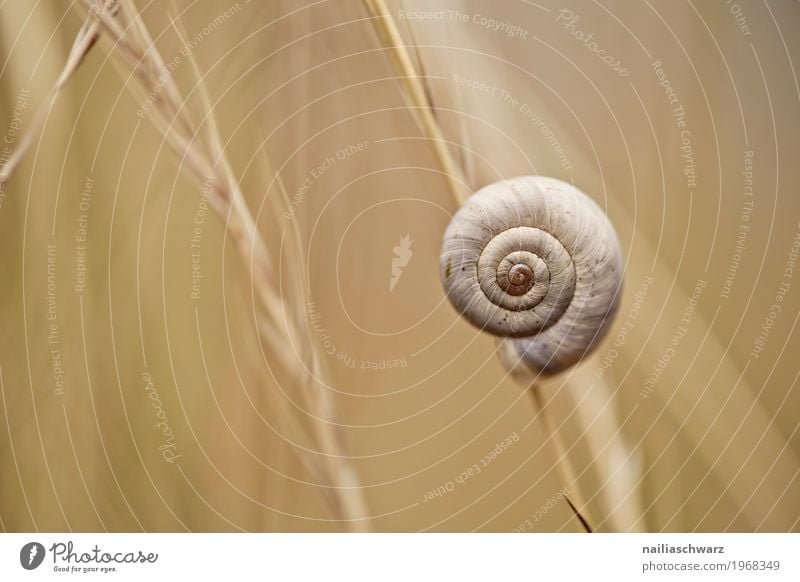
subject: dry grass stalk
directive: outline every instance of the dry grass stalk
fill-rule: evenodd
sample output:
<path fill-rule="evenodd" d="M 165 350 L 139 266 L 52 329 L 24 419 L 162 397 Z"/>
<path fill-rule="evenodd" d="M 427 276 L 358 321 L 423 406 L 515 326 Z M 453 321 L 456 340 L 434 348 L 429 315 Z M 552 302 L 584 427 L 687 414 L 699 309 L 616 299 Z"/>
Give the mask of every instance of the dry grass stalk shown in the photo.
<path fill-rule="evenodd" d="M 143 94 L 158 83 L 165 89 L 153 104 L 150 117 L 178 158 L 186 162 L 181 167 L 191 179 L 212 189 L 210 204 L 222 220 L 240 259 L 249 270 L 258 311 L 257 320 L 260 337 L 271 355 L 277 358 L 281 367 L 293 380 L 311 417 L 312 439 L 319 453 L 303 459 L 321 484 L 334 514 L 348 529 L 359 531 L 368 530 L 367 507 L 363 498 L 359 478 L 346 453 L 344 443 L 335 421 L 336 411 L 325 386 L 320 382 L 324 375 L 318 352 L 308 346 L 315 346 L 305 314 L 286 316 L 290 308 L 282 299 L 268 251 L 224 153 L 209 100 L 200 82 L 198 87 L 204 110 L 205 135 L 201 135 L 185 107 L 186 103 L 164 64 L 152 39 L 130 0 L 121 0 L 119 13 L 116 17 L 93 0 L 82 0 L 101 29 L 113 43 L 112 49 L 130 69 Z M 303 339 L 299 344 L 309 349 L 299 354 L 291 348 L 287 335 Z"/>
<path fill-rule="evenodd" d="M 295 307 L 286 313 L 288 328 L 294 342 L 294 347 L 307 372 L 301 379 L 303 383 L 299 388 L 299 394 L 313 418 L 320 420 L 311 422 L 311 429 L 316 435 L 318 442 L 330 443 L 343 452 L 345 448 L 341 440 L 342 435 L 335 425 L 328 420 L 336 417 L 335 404 L 331 397 L 326 379 L 328 375 L 324 363 L 325 359 L 319 349 L 320 345 L 307 323 L 306 307 L 312 300 L 306 278 L 308 271 L 306 256 L 297 221 L 291 221 L 290 236 L 285 241 L 286 255 L 293 258 L 294 264 L 289 273 L 291 279 L 287 283 L 289 296 L 302 298 L 286 307 Z M 360 487 L 359 477 L 350 463 L 341 463 L 334 456 L 326 455 L 322 461 L 328 465 L 328 471 L 337 473 L 342 486 L 356 489 Z M 280 197 L 276 216 L 281 214 L 291 208 L 290 197 L 281 177 L 272 168 L 265 154 L 261 160 L 267 182 L 274 184 Z M 367 516 L 367 505 L 361 496 L 350 496 L 343 499 L 329 495 L 329 502 L 334 505 L 345 502 L 350 504 L 349 510 L 340 512 Z"/>
<path fill-rule="evenodd" d="M 603 508 L 603 520 L 593 524 L 598 528 L 624 532 L 641 531 L 640 520 L 644 512 L 640 502 L 638 492 L 641 482 L 642 471 L 639 450 L 630 446 L 623 431 L 627 419 L 619 419 L 615 404 L 616 392 L 606 379 L 596 377 L 590 372 L 591 363 L 574 370 L 570 377 L 570 382 L 562 387 L 574 404 L 574 412 L 571 416 L 582 429 L 582 436 L 593 462 L 576 477 L 580 479 L 588 470 L 594 470 L 600 482 L 596 491 L 586 500 L 586 504 L 601 503 Z"/>
<path fill-rule="evenodd" d="M 562 482 L 568 492 L 565 497 L 572 510 L 584 529 L 589 533 L 594 532 L 585 517 L 587 506 L 580 493 L 576 476 L 568 457 L 562 439 L 550 420 L 542 395 L 543 385 L 532 384 L 529 389 L 535 408 L 541 419 L 547 438 L 547 442 L 550 444 L 557 468 Z"/>
<path fill-rule="evenodd" d="M 99 37 L 99 24 L 93 17 L 87 17 L 75 39 L 65 64 L 56 82 L 51 89 L 45 101 L 47 107 L 42 107 L 38 110 L 31 127 L 23 136 L 0 171 L 0 189 L 9 180 L 31 146 L 42 131 L 49 113 L 52 109 L 66 85 L 83 63 L 87 55 L 95 45 Z M 110 13 L 113 14 L 117 12 L 116 1 L 108 3 Z"/>
<path fill-rule="evenodd" d="M 448 188 L 455 202 L 459 205 L 463 204 L 469 195 L 468 188 L 463 172 L 453 157 L 434 114 L 432 105 L 425 90 L 422 80 L 415 68 L 392 16 L 383 0 L 363 0 L 364 6 L 372 18 L 372 23 L 382 45 L 385 49 L 404 91 L 403 94 L 419 128 L 430 141 L 448 184 Z"/>
<path fill-rule="evenodd" d="M 452 156 L 433 111 L 433 107 L 419 75 L 407 51 L 394 19 L 383 0 L 363 0 L 363 4 L 372 18 L 372 22 L 378 36 L 387 53 L 398 78 L 404 90 L 404 95 L 414 115 L 414 119 L 422 132 L 431 142 L 438 160 L 446 176 L 449 190 L 458 205 L 463 204 L 469 195 L 465 172 Z M 582 513 L 586 508 L 577 489 L 576 478 L 560 437 L 550 422 L 541 399 L 541 387 L 534 384 L 529 389 L 539 412 L 553 450 L 559 473 L 563 482 L 569 489 L 571 498 L 567 501 L 586 531 L 592 531 Z"/>

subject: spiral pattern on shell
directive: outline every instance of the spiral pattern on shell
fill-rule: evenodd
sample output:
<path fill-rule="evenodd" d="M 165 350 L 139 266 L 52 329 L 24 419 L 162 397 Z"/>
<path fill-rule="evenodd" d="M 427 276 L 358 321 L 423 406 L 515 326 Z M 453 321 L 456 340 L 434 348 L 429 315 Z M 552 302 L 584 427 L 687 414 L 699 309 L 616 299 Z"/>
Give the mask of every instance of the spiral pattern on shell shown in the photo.
<path fill-rule="evenodd" d="M 474 194 L 454 216 L 445 233 L 440 261 L 442 280 L 448 299 L 473 325 L 503 338 L 500 356 L 509 367 L 520 361 L 533 372 L 555 373 L 575 364 L 602 338 L 616 310 L 622 281 L 622 257 L 614 229 L 604 212 L 588 196 L 572 185 L 556 179 L 536 176 L 524 176 L 490 184 Z"/>

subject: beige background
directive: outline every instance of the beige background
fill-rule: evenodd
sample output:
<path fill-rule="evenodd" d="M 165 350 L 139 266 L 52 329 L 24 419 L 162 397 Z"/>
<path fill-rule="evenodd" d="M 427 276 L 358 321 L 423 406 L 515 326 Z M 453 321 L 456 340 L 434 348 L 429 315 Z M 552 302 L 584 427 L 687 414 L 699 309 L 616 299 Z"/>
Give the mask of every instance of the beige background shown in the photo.
<path fill-rule="evenodd" d="M 431 8 L 428 2 L 390 3 L 401 31 L 422 63 L 444 133 L 466 169 L 471 189 L 519 174 L 543 174 L 573 181 L 606 209 L 619 233 L 626 262 L 626 289 L 618 321 L 593 358 L 540 386 L 550 403 L 548 413 L 566 444 L 588 520 L 599 530 L 799 530 L 800 507 L 797 366 L 798 274 L 794 278 L 759 358 L 749 356 L 782 281 L 793 239 L 800 229 L 798 156 L 800 96 L 794 64 L 800 57 L 796 2 L 739 2 L 750 34 L 740 31 L 730 2 L 569 2 L 576 25 L 631 71 L 621 78 L 557 21 L 561 3 L 438 1 L 434 8 L 467 15 L 469 21 L 408 19 L 399 12 Z M 44 132 L 7 188 L 0 213 L 0 376 L 0 525 L 6 530 L 339 530 L 314 479 L 295 454 L 302 443 L 273 403 L 294 388 L 260 347 L 253 325 L 247 274 L 225 243 L 224 228 L 210 213 L 203 223 L 201 299 L 191 300 L 192 264 L 189 246 L 201 192 L 181 172 L 156 130 L 136 113 L 142 102 L 125 88 L 128 72 L 101 42 L 49 114 Z M 347 145 L 366 142 L 365 150 L 336 161 L 303 194 L 295 214 L 308 260 L 308 286 L 335 353 L 325 359 L 345 439 L 361 477 L 374 530 L 500 531 L 581 529 L 558 493 L 563 485 L 542 422 L 525 390 L 510 380 L 494 355 L 494 340 L 461 321 L 445 299 L 438 277 L 438 250 L 443 231 L 454 208 L 435 158 L 405 107 L 400 87 L 359 2 L 343 1 L 243 3 L 193 50 L 211 94 L 230 160 L 282 273 L 296 268 L 298 256 L 280 249 L 294 222 L 283 217 L 263 164 L 265 155 L 294 196 L 316 167 Z M 30 91 L 22 122 L 28 127 L 57 75 L 84 16 L 67 2 L 35 3 L 11 1 L 0 4 L 0 132 L 9 128 L 19 91 Z M 181 49 L 167 16 L 178 14 L 190 38 L 233 5 L 229 1 L 181 2 L 176 7 L 136 1 L 167 62 Z M 651 64 L 659 59 L 685 111 L 698 178 L 695 190 L 687 190 L 680 134 Z M 47 244 L 55 244 L 57 326 L 65 379 L 64 395 L 55 392 L 48 334 Z M 720 297 L 734 257 L 745 198 L 744 151 L 753 150 L 753 207 L 743 251 L 728 298 Z M 698 280 L 707 282 L 686 333 L 647 399 L 640 392 L 677 330 Z M 456 86 L 454 74 L 504 90 L 542 118 L 570 161 L 566 170 L 546 135 L 516 107 L 489 93 Z M 141 378 L 151 373 L 181 456 L 175 465 L 162 460 L 155 414 Z M 87 290 L 75 292 L 80 199 L 87 177 L 93 180 L 88 222 Z M 646 277 L 653 277 L 635 323 L 606 373 L 597 374 Z M 391 253 L 404 234 L 412 238 L 413 257 L 390 294 Z M 514 432 L 520 439 L 462 485 L 454 480 Z M 192 107 L 197 106 L 192 71 L 186 62 L 173 73 Z M 521 27 L 517 37 L 490 30 L 476 15 Z M 389 370 L 360 370 L 361 363 L 401 358 L 408 366 Z M 426 494 L 450 482 L 453 490 L 426 502 Z M 303 310 L 302 298 L 286 295 L 288 308 Z M 346 367 L 336 353 L 358 363 Z"/>

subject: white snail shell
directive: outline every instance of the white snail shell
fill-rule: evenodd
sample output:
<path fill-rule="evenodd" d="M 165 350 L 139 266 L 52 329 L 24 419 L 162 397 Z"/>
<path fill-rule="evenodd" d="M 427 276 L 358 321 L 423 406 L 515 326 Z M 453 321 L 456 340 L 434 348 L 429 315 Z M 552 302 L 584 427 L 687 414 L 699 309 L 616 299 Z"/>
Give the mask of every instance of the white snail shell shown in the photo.
<path fill-rule="evenodd" d="M 458 311 L 479 329 L 505 338 L 500 345 L 501 360 L 513 371 L 521 364 L 533 372 L 556 373 L 576 363 L 589 352 L 603 336 L 617 308 L 621 289 L 623 264 L 616 233 L 604 212 L 588 196 L 572 185 L 556 179 L 537 176 L 524 176 L 490 184 L 474 194 L 454 216 L 445 233 L 440 260 L 441 276 L 447 296 Z"/>

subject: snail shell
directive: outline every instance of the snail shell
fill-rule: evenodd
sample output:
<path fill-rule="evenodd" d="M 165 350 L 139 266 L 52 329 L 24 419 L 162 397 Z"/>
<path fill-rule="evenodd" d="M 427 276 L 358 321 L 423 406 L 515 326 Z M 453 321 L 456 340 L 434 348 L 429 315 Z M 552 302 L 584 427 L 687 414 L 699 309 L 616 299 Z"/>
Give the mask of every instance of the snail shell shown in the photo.
<path fill-rule="evenodd" d="M 512 372 L 518 373 L 520 363 L 532 372 L 557 373 L 578 362 L 602 338 L 617 308 L 622 280 L 622 257 L 614 229 L 604 212 L 588 196 L 572 185 L 553 178 L 524 176 L 491 184 L 478 191 L 456 213 L 445 232 L 440 261 L 442 281 L 448 298 L 459 312 L 474 325 L 492 334 L 503 337 L 500 348 L 501 359 Z"/>

